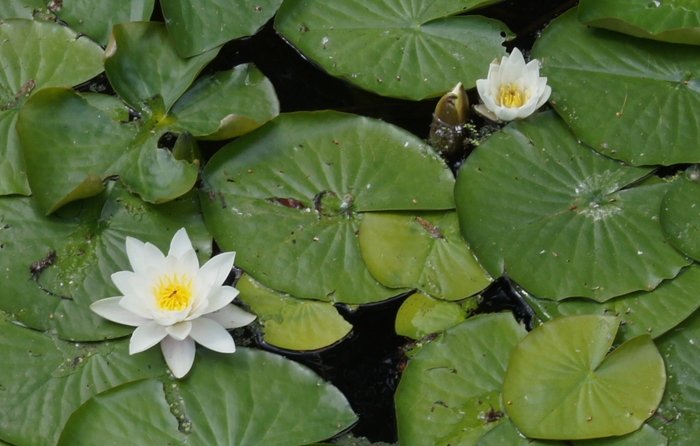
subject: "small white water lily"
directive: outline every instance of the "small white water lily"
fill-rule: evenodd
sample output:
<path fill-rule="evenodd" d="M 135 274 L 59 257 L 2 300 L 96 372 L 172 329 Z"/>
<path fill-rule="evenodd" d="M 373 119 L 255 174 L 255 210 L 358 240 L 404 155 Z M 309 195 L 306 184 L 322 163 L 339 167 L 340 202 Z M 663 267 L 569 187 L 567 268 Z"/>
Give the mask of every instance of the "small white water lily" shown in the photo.
<path fill-rule="evenodd" d="M 510 56 L 504 56 L 500 63 L 497 59 L 490 64 L 487 79 L 480 79 L 476 81 L 477 89 L 483 104 L 475 106 L 476 111 L 492 120 L 509 121 L 526 118 L 545 103 L 551 94 L 551 87 L 547 85 L 547 77 L 539 77 L 539 62 L 536 58 L 526 64 L 523 56 L 519 49 L 514 48 Z"/>
<path fill-rule="evenodd" d="M 235 253 L 229 252 L 215 256 L 200 268 L 197 257 L 186 231 L 183 227 L 173 236 L 167 257 L 152 243 L 144 243 L 132 237 L 126 238 L 126 251 L 133 271 L 122 271 L 112 274 L 111 279 L 124 296 L 106 298 L 93 303 L 90 308 L 101 316 L 114 322 L 137 327 L 132 334 L 129 347 L 130 354 L 139 353 L 160 343 L 167 364 L 175 377 L 180 378 L 186 375 L 192 367 L 195 355 L 195 342 L 217 352 L 230 353 L 235 352 L 235 344 L 230 334 L 225 330 L 247 325 L 257 317 L 229 303 L 239 294 L 237 289 L 222 284 L 229 274 L 233 265 Z"/>

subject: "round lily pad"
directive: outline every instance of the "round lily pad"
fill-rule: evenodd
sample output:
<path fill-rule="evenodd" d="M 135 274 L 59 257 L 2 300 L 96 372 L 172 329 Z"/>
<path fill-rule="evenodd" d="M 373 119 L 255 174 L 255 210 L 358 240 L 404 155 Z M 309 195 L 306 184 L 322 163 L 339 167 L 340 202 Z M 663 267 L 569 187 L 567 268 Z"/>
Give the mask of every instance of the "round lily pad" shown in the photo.
<path fill-rule="evenodd" d="M 25 325 L 41 330 L 56 329 L 59 337 L 65 339 L 87 341 L 123 336 L 131 332 L 133 328 L 107 321 L 90 310 L 89 305 L 98 299 L 120 295 L 110 279 L 111 273 L 131 269 L 125 250 L 125 237 L 130 236 L 153 243 L 166 252 L 174 232 L 185 226 L 202 261 L 211 255 L 211 238 L 204 227 L 196 195 L 192 194 L 164 205 L 150 205 L 116 186 L 93 199 L 71 203 L 52 216 L 43 216 L 32 197 L 4 197 L 0 199 L 0 252 L 5 260 L 0 274 L 0 308 Z"/>
<path fill-rule="evenodd" d="M 258 321 L 262 325 L 264 342 L 283 349 L 304 351 L 315 350 L 327 347 L 341 340 L 351 332 L 352 326 L 342 317 L 331 303 L 298 298 L 274 291 L 264 286 L 246 274 L 241 277 L 236 286 L 240 293 L 238 298 L 251 308 L 258 317 Z"/>
<path fill-rule="evenodd" d="M 435 210 L 452 208 L 454 179 L 442 160 L 428 146 L 411 134 L 393 126 L 376 120 L 334 112 L 282 114 L 260 128 L 227 145 L 213 157 L 203 171 L 202 207 L 207 225 L 223 249 L 237 251 L 237 264 L 254 278 L 270 288 L 301 298 L 356 304 L 380 301 L 402 292 L 384 287 L 373 278 L 362 260 L 357 239 L 363 212 L 395 210 Z"/>
<path fill-rule="evenodd" d="M 665 0 L 661 1 L 635 0 L 583 0 L 579 3 L 578 17 L 581 22 L 587 25 L 608 29 L 640 37 L 669 42 L 700 45 L 700 10 L 694 0 Z"/>
<path fill-rule="evenodd" d="M 622 435 L 635 431 L 656 411 L 664 391 L 666 376 L 664 361 L 649 335 L 641 335 L 623 343 L 606 356 L 613 342 L 620 320 L 613 316 L 577 315 L 558 318 L 544 324 L 532 331 L 515 347 L 509 361 L 503 383 L 503 399 L 506 411 L 517 428 L 525 435 L 533 438 L 570 440 Z"/>
<path fill-rule="evenodd" d="M 509 312 L 476 316 L 449 329 L 445 333 L 421 348 L 411 359 L 403 374 L 395 396 L 399 441 L 402 446 L 429 445 L 446 446 L 450 444 L 473 444 L 482 436 L 506 419 L 501 402 L 501 388 L 506 364 L 514 347 L 527 333 Z"/>
<path fill-rule="evenodd" d="M 670 243 L 680 251 L 696 260 L 700 259 L 700 168 L 694 164 L 675 180 L 667 192 L 662 202 L 660 215 L 662 225 Z"/>
<path fill-rule="evenodd" d="M 700 295 L 697 291 L 700 287 L 700 266 L 694 263 L 673 279 L 664 281 L 653 291 L 640 291 L 613 298 L 603 303 L 599 303 L 588 299 L 574 298 L 558 302 L 535 298 L 525 292 L 525 298 L 541 318 L 546 321 L 565 315 L 580 314 L 591 314 L 620 316 L 622 322 L 615 342 L 622 342 L 639 335 L 649 333 L 654 339 L 670 330 L 688 317 L 700 307 Z"/>
<path fill-rule="evenodd" d="M 287 0 L 281 5 L 275 20 L 275 28 L 306 56 L 318 64 L 330 74 L 344 79 L 360 87 L 382 95 L 417 100 L 442 95 L 460 81 L 468 88 L 474 87 L 477 79 L 485 77 L 488 66 L 491 61 L 504 55 L 503 41 L 514 36 L 509 29 L 499 21 L 476 15 L 453 17 L 458 14 L 495 2 L 495 0 L 380 0 L 369 3 L 361 0 Z"/>
<path fill-rule="evenodd" d="M 358 420 L 344 396 L 335 387 L 323 381 L 309 369 L 278 355 L 239 347 L 235 354 L 222 354 L 200 349 L 196 361 L 207 367 L 195 366 L 185 379 L 176 382 L 164 380 L 148 380 L 125 385 L 93 397 L 74 412 L 68 421 L 58 444 L 62 446 L 85 446 L 99 444 L 106 438 L 118 444 L 133 444 L 135 431 L 143 444 L 204 445 L 233 445 L 240 446 L 305 444 L 331 437 L 351 426 Z"/>
<path fill-rule="evenodd" d="M 102 63 L 103 50 L 96 43 L 85 37 L 79 38 L 76 32 L 67 27 L 52 23 L 20 19 L 2 19 L 0 23 L 0 57 L 3 74 L 0 78 L 0 195 L 18 194 L 27 195 L 31 192 L 26 177 L 26 170 L 21 146 L 15 131 L 18 109 L 33 92 L 45 87 L 68 85 L 76 85 L 97 75 L 103 70 Z"/>
<path fill-rule="evenodd" d="M 395 326 L 396 333 L 400 335 L 409 337 L 417 340 L 429 335 L 441 332 L 465 320 L 467 316 L 467 312 L 463 306 L 457 303 L 439 300 L 419 292 L 408 297 L 403 303 L 399 309 L 396 317 Z"/>
<path fill-rule="evenodd" d="M 515 122 L 494 134 L 473 152 L 460 171 L 455 189 L 455 195 L 462 233 L 477 258 L 493 277 L 498 277 L 505 270 L 512 279 L 536 297 L 558 300 L 574 296 L 586 297 L 602 302 L 616 296 L 640 290 L 652 290 L 664 279 L 673 278 L 690 261 L 667 243 L 659 221 L 659 207 L 668 184 L 634 184 L 649 174 L 650 169 L 630 167 L 599 155 L 578 142 L 557 114 L 549 112 L 536 115 L 525 121 Z"/>
<path fill-rule="evenodd" d="M 364 261 L 374 277 L 387 287 L 396 288 L 408 287 L 417 288 L 434 297 L 452 301 L 464 299 L 484 289 L 492 280 L 474 257 L 461 236 L 456 211 L 413 214 L 409 213 L 369 213 L 365 215 L 360 226 L 359 244 Z"/>
<path fill-rule="evenodd" d="M 700 138 L 700 128 L 695 120 L 700 106 L 700 46 L 674 44 L 638 38 L 611 31 L 586 27 L 577 20 L 575 8 L 554 19 L 534 45 L 532 55 L 542 61 L 542 75 L 547 77 L 552 89 L 550 102 L 575 133 L 576 137 L 597 151 L 633 165 L 692 163 L 700 161 L 700 149 L 696 143 Z"/>
<path fill-rule="evenodd" d="M 159 349 L 132 356 L 128 354 L 128 340 L 83 344 L 63 341 L 48 332 L 44 333 L 29 329 L 7 321 L 0 315 L 0 350 L 4 353 L 0 387 L 3 393 L 0 403 L 0 437 L 16 445 L 56 444 L 64 425 L 73 411 L 92 396 L 124 383 L 159 376 L 167 371 Z M 9 282 L 3 279 L 5 285 Z"/>

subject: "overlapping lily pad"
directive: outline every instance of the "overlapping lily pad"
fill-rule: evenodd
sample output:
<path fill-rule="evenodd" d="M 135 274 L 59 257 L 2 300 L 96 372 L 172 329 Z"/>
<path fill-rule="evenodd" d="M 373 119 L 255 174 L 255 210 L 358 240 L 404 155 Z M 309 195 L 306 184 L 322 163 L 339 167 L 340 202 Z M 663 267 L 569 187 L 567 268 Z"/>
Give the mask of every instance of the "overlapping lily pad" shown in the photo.
<path fill-rule="evenodd" d="M 101 443 L 106 438 L 121 444 L 132 444 L 135 431 L 143 444 L 204 445 L 230 444 L 239 446 L 304 444 L 328 438 L 350 427 L 357 419 L 344 396 L 333 386 L 324 382 L 310 370 L 279 355 L 242 348 L 229 356 L 200 349 L 193 369 L 184 380 L 176 382 L 164 380 L 148 380 L 121 386 L 92 398 L 75 411 L 68 421 L 58 444 L 62 446 L 87 446 Z"/>
<path fill-rule="evenodd" d="M 3 396 L 0 400 L 0 438 L 13 444 L 24 445 L 56 444 L 62 429 L 72 412 L 93 395 L 124 383 L 159 376 L 167 371 L 158 349 L 132 356 L 128 355 L 128 340 L 86 344 L 79 344 L 59 340 L 53 336 L 16 325 L 3 319 L 0 322 L 0 349 L 3 355 L 3 365 L 0 374 L 0 383 Z M 5 287 L 8 281 L 2 281 Z"/>
<path fill-rule="evenodd" d="M 700 170 L 696 164 L 689 168 L 673 182 L 663 199 L 660 213 L 662 225 L 670 243 L 680 251 L 696 260 L 700 259 Z"/>
<path fill-rule="evenodd" d="M 578 315 L 557 318 L 536 328 L 515 347 L 509 361 L 503 384 L 503 397 L 505 409 L 513 422 L 524 435 L 534 438 L 570 440 L 622 435 L 635 431 L 656 411 L 665 387 L 666 374 L 663 360 L 649 335 L 637 336 L 622 344 L 606 356 L 613 342 L 620 320 L 613 316 Z"/>
<path fill-rule="evenodd" d="M 503 40 L 514 37 L 507 27 L 499 21 L 475 15 L 454 17 L 456 15 L 494 2 L 494 0 L 384 0 L 368 3 L 361 0 L 287 0 L 281 6 L 275 20 L 275 28 L 304 54 L 331 74 L 381 95 L 418 100 L 423 98 L 440 96 L 460 81 L 468 88 L 473 87 L 477 79 L 485 77 L 487 68 L 491 61 L 504 55 Z"/>
<path fill-rule="evenodd" d="M 236 286 L 240 290 L 239 298 L 258 316 L 258 320 L 262 325 L 264 342 L 280 348 L 292 350 L 315 350 L 327 347 L 341 340 L 352 330 L 352 326 L 342 317 L 331 303 L 297 298 L 269 289 L 256 281 L 246 274 L 241 277 Z"/>
<path fill-rule="evenodd" d="M 475 316 L 448 330 L 441 336 L 423 347 L 411 360 L 405 370 L 395 396 L 399 439 L 402 446 L 426 445 L 446 446 L 450 444 L 473 444 L 483 435 L 507 419 L 504 415 L 501 403 L 501 386 L 507 362 L 515 345 L 526 335 L 525 329 L 508 313 Z"/>
<path fill-rule="evenodd" d="M 511 278 L 537 297 L 558 300 L 574 296 L 588 297 L 600 302 L 638 290 L 652 290 L 664 279 L 673 278 L 690 261 L 667 243 L 659 221 L 659 208 L 668 184 L 633 185 L 650 173 L 650 169 L 630 167 L 597 154 L 578 142 L 560 118 L 550 112 L 511 124 L 492 136 L 474 151 L 460 171 L 455 189 L 455 195 L 462 233 L 481 264 L 496 278 L 505 269 Z"/>
<path fill-rule="evenodd" d="M 639 335 L 649 333 L 654 339 L 670 330 L 692 314 L 700 305 L 700 295 L 697 291 L 700 287 L 700 267 L 693 264 L 671 280 L 665 281 L 652 291 L 640 291 L 617 297 L 601 303 L 586 299 L 575 298 L 557 302 L 536 298 L 526 294 L 525 298 L 541 318 L 546 321 L 563 315 L 582 314 L 614 315 L 621 317 L 622 323 L 615 342 L 622 342 Z"/>
<path fill-rule="evenodd" d="M 0 308 L 27 326 L 41 330 L 56 329 L 60 338 L 85 341 L 124 336 L 134 328 L 109 322 L 93 313 L 89 308 L 90 303 L 102 298 L 120 295 L 110 279 L 111 273 L 131 269 L 125 251 L 125 237 L 130 236 L 150 242 L 166 252 L 174 232 L 185 226 L 202 261 L 211 255 L 211 239 L 203 225 L 196 196 L 191 195 L 163 205 L 150 205 L 122 190 L 116 189 L 89 200 L 72 203 L 53 216 L 44 216 L 32 198 L 18 197 L 5 197 L 0 200 L 0 252 L 5 260 L 0 275 L 3 285 L 0 289 Z"/>
<path fill-rule="evenodd" d="M 582 0 L 579 5 L 578 17 L 581 22 L 587 25 L 608 29 L 636 36 L 669 42 L 700 45 L 700 10 L 694 0 L 659 0 L 650 2 L 646 0 Z"/>
<path fill-rule="evenodd" d="M 574 8 L 552 22 L 533 46 L 533 56 L 542 61 L 542 74 L 547 77 L 552 89 L 550 102 L 571 128 L 579 139 L 601 153 L 634 165 L 693 163 L 700 161 L 700 149 L 696 143 L 700 138 L 700 128 L 697 124 L 696 117 L 700 109 L 700 46 L 673 44 L 638 38 L 606 30 L 590 28 L 578 22 Z"/>
<path fill-rule="evenodd" d="M 434 297 L 452 301 L 466 298 L 484 289 L 492 280 L 483 269 L 465 243 L 460 232 L 456 211 L 413 214 L 389 213 L 373 213 L 365 215 L 360 226 L 359 243 L 365 263 L 374 277 L 387 287 L 396 288 L 417 288 Z"/>
<path fill-rule="evenodd" d="M 15 129 L 18 110 L 30 95 L 41 88 L 62 85 L 75 85 L 94 77 L 102 71 L 102 49 L 88 38 L 78 38 L 76 32 L 59 24 L 20 19 L 8 19 L 0 21 L 0 57 L 3 74 L 0 78 L 0 195 L 16 194 L 29 195 L 30 191 L 26 176 L 26 169 L 21 147 Z"/>
<path fill-rule="evenodd" d="M 227 145 L 210 160 L 203 173 L 202 206 L 207 225 L 223 249 L 237 251 L 237 264 L 254 278 L 270 288 L 301 298 L 356 304 L 380 301 L 401 292 L 381 286 L 370 274 L 362 259 L 357 239 L 363 212 L 401 210 L 442 210 L 453 208 L 453 177 L 440 158 L 424 143 L 405 131 L 380 121 L 333 112 L 283 114 L 259 129 Z"/>
<path fill-rule="evenodd" d="M 397 334 L 417 340 L 429 335 L 441 332 L 465 320 L 468 314 L 467 309 L 473 310 L 476 305 L 476 300 L 472 299 L 464 306 L 457 303 L 440 300 L 419 292 L 408 297 L 401 306 L 396 316 L 395 329 Z"/>
<path fill-rule="evenodd" d="M 201 0 L 194 2 L 187 0 L 161 0 L 161 5 L 168 31 L 174 42 L 175 46 L 183 57 L 190 57 L 205 52 L 230 40 L 254 34 L 261 27 L 274 15 L 282 0 L 237 0 L 235 5 L 219 0 Z"/>

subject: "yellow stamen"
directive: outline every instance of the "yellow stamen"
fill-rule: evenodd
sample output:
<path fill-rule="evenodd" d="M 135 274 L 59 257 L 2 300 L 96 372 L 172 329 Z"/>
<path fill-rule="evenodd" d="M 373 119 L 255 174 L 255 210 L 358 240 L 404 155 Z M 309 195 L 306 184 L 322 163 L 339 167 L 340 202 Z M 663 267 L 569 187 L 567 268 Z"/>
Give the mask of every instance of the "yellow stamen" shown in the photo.
<path fill-rule="evenodd" d="M 498 99 L 501 105 L 510 108 L 517 108 L 522 106 L 529 98 L 528 92 L 524 92 L 514 83 L 502 85 L 499 89 Z"/>
<path fill-rule="evenodd" d="M 189 306 L 193 295 L 192 279 L 188 277 L 184 274 L 180 276 L 174 275 L 161 276 L 158 285 L 153 287 L 153 292 L 155 296 L 158 306 L 161 310 L 174 311 L 181 311 Z"/>

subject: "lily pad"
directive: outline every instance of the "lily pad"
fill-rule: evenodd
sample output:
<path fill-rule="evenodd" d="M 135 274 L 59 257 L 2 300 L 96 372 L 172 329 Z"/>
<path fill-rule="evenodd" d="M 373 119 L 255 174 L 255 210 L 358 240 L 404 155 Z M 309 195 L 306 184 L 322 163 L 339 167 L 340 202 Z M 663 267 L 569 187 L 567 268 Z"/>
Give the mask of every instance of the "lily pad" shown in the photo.
<path fill-rule="evenodd" d="M 458 176 L 455 193 L 462 234 L 479 261 L 493 277 L 498 277 L 505 269 L 510 277 L 536 297 L 558 300 L 574 296 L 587 297 L 600 302 L 638 290 L 652 290 L 664 279 L 673 278 L 690 261 L 667 243 L 659 221 L 659 207 L 668 184 L 634 184 L 649 174 L 650 169 L 630 167 L 599 155 L 578 142 L 558 116 L 552 112 L 539 114 L 526 120 L 510 124 L 480 145 L 466 161 Z"/>
<path fill-rule="evenodd" d="M 112 323 L 98 316 L 88 308 L 91 303 L 101 298 L 119 295 L 118 289 L 111 283 L 110 274 L 131 268 L 125 252 L 125 237 L 130 236 L 150 242 L 166 252 L 174 232 L 185 226 L 202 261 L 211 255 L 211 238 L 206 231 L 199 210 L 197 198 L 191 194 L 178 200 L 162 205 L 149 205 L 118 187 L 90 200 L 72 203 L 53 216 L 44 216 L 33 198 L 8 197 L 0 198 L 0 251 L 4 259 L 13 259 L 3 263 L 0 279 L 4 285 L 0 289 L 0 308 L 25 325 L 39 330 L 56 329 L 60 338 L 84 341 L 123 336 L 132 331 L 132 327 Z"/>
<path fill-rule="evenodd" d="M 144 444 L 201 445 L 227 444 L 240 446 L 305 444 L 330 437 L 350 427 L 357 419 L 343 395 L 304 366 L 270 353 L 241 348 L 233 354 L 225 355 L 204 350 L 198 351 L 199 360 L 208 367 L 195 367 L 186 378 L 180 381 L 148 380 L 125 385 L 93 397 L 74 412 L 68 421 L 58 444 L 62 446 L 98 445 L 107 438 L 116 443 L 131 445 L 135 431 Z"/>
<path fill-rule="evenodd" d="M 669 241 L 672 245 L 685 254 L 697 260 L 700 259 L 700 170 L 696 164 L 688 168 L 685 173 L 675 180 L 667 192 L 662 202 L 660 215 L 661 223 Z"/>
<path fill-rule="evenodd" d="M 696 143 L 700 138 L 700 129 L 697 125 L 696 118 L 700 105 L 700 46 L 679 45 L 638 38 L 606 30 L 586 27 L 578 22 L 574 8 L 553 21 L 534 45 L 532 55 L 542 61 L 542 74 L 547 77 L 552 89 L 550 102 L 575 133 L 576 137 L 597 151 L 633 165 L 692 163 L 700 161 L 700 149 Z"/>
<path fill-rule="evenodd" d="M 0 19 L 18 18 L 27 19 L 33 19 L 33 10 L 44 8 L 47 4 L 42 0 L 4 0 L 0 5 Z"/>
<path fill-rule="evenodd" d="M 582 0 L 579 5 L 578 12 L 578 17 L 581 22 L 588 25 L 625 33 L 634 36 L 669 42 L 700 45 L 700 10 L 694 0 L 666 0 L 662 1 L 634 0 Z"/>
<path fill-rule="evenodd" d="M 284 349 L 305 351 L 320 349 L 331 345 L 341 340 L 351 332 L 352 326 L 342 317 L 331 303 L 296 298 L 270 289 L 259 283 L 246 274 L 241 277 L 235 287 L 240 291 L 239 297 L 258 317 L 258 321 L 263 325 L 263 338 L 266 343 Z"/>
<path fill-rule="evenodd" d="M 657 409 L 665 387 L 666 375 L 663 360 L 649 335 L 641 335 L 623 343 L 606 356 L 613 342 L 620 320 L 613 316 L 577 315 L 558 318 L 542 325 L 531 332 L 515 347 L 509 361 L 503 384 L 503 398 L 506 410 L 512 421 L 523 434 L 533 438 L 571 440 L 623 435 L 637 430 Z"/>
<path fill-rule="evenodd" d="M 507 419 L 504 415 L 500 396 L 505 367 L 514 347 L 526 334 L 525 329 L 517 323 L 509 312 L 476 316 L 448 330 L 443 334 L 423 347 L 411 359 L 403 374 L 395 396 L 399 441 L 402 446 L 426 445 L 445 446 L 452 444 L 473 444 L 486 433 Z"/>
<path fill-rule="evenodd" d="M 659 409 L 648 422 L 669 439 L 670 444 L 677 446 L 693 446 L 700 442 L 700 431 L 698 427 L 700 423 L 700 359 L 700 312 L 697 312 L 680 325 L 656 341 L 659 349 L 665 361 L 668 375 L 666 390 Z"/>
<path fill-rule="evenodd" d="M 493 0 L 388 0 L 374 1 L 370 4 L 361 0 L 287 0 L 281 6 L 275 20 L 275 28 L 301 52 L 331 74 L 380 95 L 417 100 L 440 96 L 461 81 L 466 88 L 474 87 L 477 79 L 485 77 L 488 66 L 491 61 L 504 55 L 503 41 L 514 37 L 509 29 L 499 21 L 479 16 L 452 16 L 496 2 Z"/>
<path fill-rule="evenodd" d="M 2 319 L 0 323 L 0 349 L 3 353 L 3 364 L 0 378 L 3 397 L 0 401 L 0 437 L 13 444 L 24 445 L 56 444 L 62 429 L 72 412 L 93 395 L 127 382 L 154 377 L 166 373 L 166 368 L 159 351 L 155 350 L 132 356 L 128 355 L 128 340 L 85 344 L 62 341 L 51 335 L 22 327 Z"/>
<path fill-rule="evenodd" d="M 373 278 L 362 260 L 357 238 L 363 213 L 371 211 L 449 209 L 453 207 L 453 177 L 443 162 L 428 146 L 411 134 L 389 124 L 371 119 L 334 112 L 282 114 L 259 129 L 244 136 L 227 145 L 210 160 L 203 172 L 202 208 L 208 226 L 223 249 L 237 251 L 237 264 L 254 278 L 272 289 L 301 298 L 356 304 L 380 301 L 402 292 L 383 287 Z"/>
<path fill-rule="evenodd" d="M 391 288 L 417 288 L 434 297 L 452 301 L 463 299 L 479 292 L 491 283 L 491 279 L 478 262 L 464 241 L 460 232 L 456 211 L 413 214 L 409 213 L 372 213 L 365 215 L 360 226 L 359 243 L 363 258 L 372 275 L 384 285 Z"/>
<path fill-rule="evenodd" d="M 102 49 L 88 38 L 79 38 L 76 32 L 64 26 L 52 23 L 20 19 L 3 19 L 0 24 L 0 58 L 3 62 L 2 70 L 3 74 L 0 80 L 0 195 L 18 194 L 27 195 L 31 193 L 25 174 L 26 170 L 21 148 L 15 129 L 18 111 L 27 98 L 35 91 L 45 87 L 64 85 L 75 85 L 94 77 L 102 71 Z"/>
<path fill-rule="evenodd" d="M 622 322 L 617 335 L 616 342 L 623 342 L 639 335 L 649 333 L 654 339 L 670 330 L 688 317 L 700 307 L 700 295 L 697 291 L 700 287 L 700 266 L 694 263 L 672 280 L 664 281 L 653 291 L 640 291 L 617 297 L 601 303 L 585 299 L 574 298 L 558 302 L 541 299 L 525 294 L 525 298 L 537 313 L 539 317 L 545 321 L 565 315 L 582 314 L 615 315 L 620 317 Z"/>
<path fill-rule="evenodd" d="M 170 35 L 179 53 L 186 58 L 202 53 L 218 46 L 230 40 L 254 34 L 261 27 L 274 15 L 282 0 L 237 0 L 235 6 L 219 0 L 201 0 L 194 2 L 187 0 L 161 0 L 162 11 Z"/>
<path fill-rule="evenodd" d="M 417 340 L 432 334 L 441 332 L 467 319 L 467 311 L 463 306 L 457 303 L 439 300 L 422 293 L 415 293 L 407 298 L 400 307 L 396 316 L 395 329 L 397 334 Z"/>

